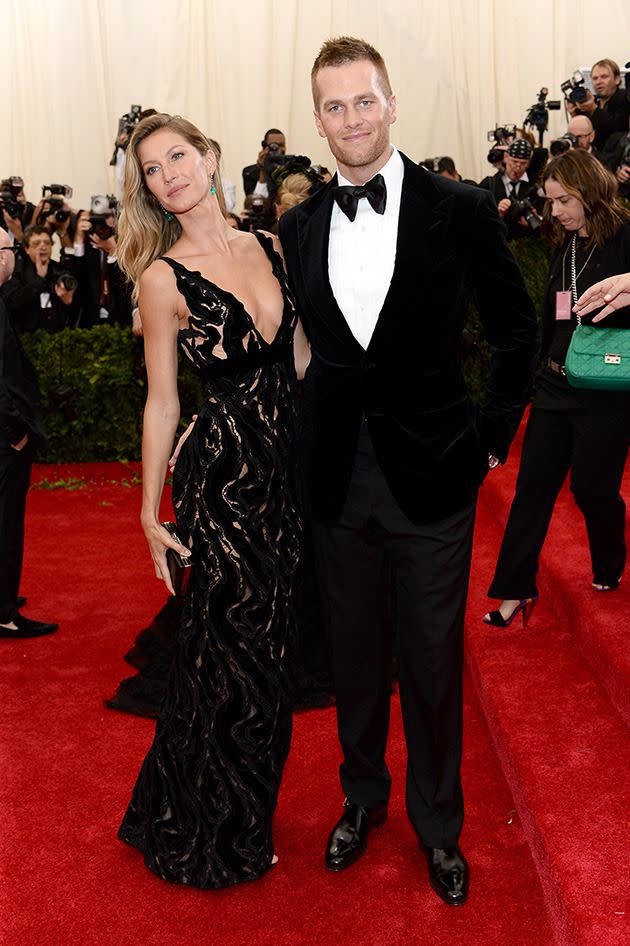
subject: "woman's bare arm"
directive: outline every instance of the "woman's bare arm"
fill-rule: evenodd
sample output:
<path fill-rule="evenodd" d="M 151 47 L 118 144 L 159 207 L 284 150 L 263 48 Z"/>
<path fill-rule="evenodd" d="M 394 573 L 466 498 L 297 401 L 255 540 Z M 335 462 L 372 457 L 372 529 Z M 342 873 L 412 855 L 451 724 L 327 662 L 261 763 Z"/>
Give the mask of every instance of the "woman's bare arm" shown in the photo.
<path fill-rule="evenodd" d="M 177 335 L 179 324 L 177 313 L 177 299 L 173 275 L 164 263 L 156 262 L 141 276 L 139 306 L 143 329 L 145 356 L 148 380 L 148 394 L 145 407 L 142 445 L 143 489 L 141 520 L 155 566 L 156 575 L 164 580 L 172 594 L 173 590 L 166 562 L 165 551 L 167 547 L 175 548 L 183 554 L 188 552 L 172 540 L 159 523 L 159 507 L 174 437 L 179 419 L 180 409 L 177 387 Z"/>

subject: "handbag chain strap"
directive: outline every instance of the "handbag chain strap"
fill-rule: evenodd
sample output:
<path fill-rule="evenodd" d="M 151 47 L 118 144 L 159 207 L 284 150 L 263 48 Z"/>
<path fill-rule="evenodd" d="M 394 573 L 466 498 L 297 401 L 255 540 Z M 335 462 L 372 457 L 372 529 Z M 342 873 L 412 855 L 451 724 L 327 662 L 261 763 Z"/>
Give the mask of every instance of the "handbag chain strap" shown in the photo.
<path fill-rule="evenodd" d="M 574 232 L 571 244 L 571 289 L 574 303 L 577 304 L 578 297 L 577 290 L 577 279 L 584 271 L 591 259 L 596 247 L 594 245 L 579 273 L 576 274 L 576 257 L 577 237 Z M 578 326 L 582 324 L 580 315 L 576 313 L 576 317 Z"/>

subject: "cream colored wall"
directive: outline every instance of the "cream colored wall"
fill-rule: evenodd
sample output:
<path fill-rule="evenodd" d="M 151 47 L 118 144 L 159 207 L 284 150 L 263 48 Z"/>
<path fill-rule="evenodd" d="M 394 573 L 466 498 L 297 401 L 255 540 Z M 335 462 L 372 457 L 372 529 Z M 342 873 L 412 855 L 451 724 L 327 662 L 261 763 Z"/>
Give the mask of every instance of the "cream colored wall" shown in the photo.
<path fill-rule="evenodd" d="M 0 176 L 20 172 L 26 181 L 28 195 L 36 200 L 42 183 L 70 183 L 75 189 L 74 206 L 85 206 L 91 194 L 114 189 L 114 176 L 108 165 L 119 116 L 134 102 L 187 116 L 223 144 L 224 174 L 240 185 L 240 168 L 256 159 L 261 133 L 272 125 L 286 130 L 290 150 L 330 165 L 329 150 L 313 129 L 309 69 L 321 43 L 328 37 L 348 33 L 366 38 L 384 54 L 398 101 L 399 120 L 393 130 L 393 141 L 414 159 L 451 154 L 463 174 L 478 179 L 488 171 L 486 131 L 498 121 L 520 122 L 542 84 L 550 86 L 552 97 L 560 98 L 559 83 L 577 67 L 607 56 L 623 64 L 630 59 L 630 4 L 625 0 L 421 0 L 113 0 L 2 0 L 0 7 L 0 61 L 3 65 Z M 552 113 L 552 132 L 563 133 L 563 113 Z"/>

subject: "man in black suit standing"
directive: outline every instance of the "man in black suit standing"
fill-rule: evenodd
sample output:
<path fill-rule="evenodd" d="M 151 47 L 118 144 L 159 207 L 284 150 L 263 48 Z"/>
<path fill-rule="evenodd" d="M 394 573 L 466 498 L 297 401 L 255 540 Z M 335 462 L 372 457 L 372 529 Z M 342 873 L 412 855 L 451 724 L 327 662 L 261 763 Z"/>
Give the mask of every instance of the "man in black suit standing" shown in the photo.
<path fill-rule="evenodd" d="M 321 590 L 331 633 L 339 733 L 344 757 L 340 772 L 346 799 L 342 816 L 331 833 L 326 852 L 326 867 L 339 872 L 364 854 L 369 829 L 385 819 L 390 786 L 385 754 L 389 719 L 391 644 L 385 629 L 386 565 L 393 573 L 398 624 L 400 694 L 408 752 L 407 811 L 428 861 L 431 886 L 447 904 L 463 904 L 468 892 L 468 865 L 457 843 L 464 815 L 460 773 L 462 714 L 462 639 L 477 489 L 491 465 L 504 461 L 529 393 L 536 336 L 535 315 L 516 264 L 506 246 L 505 232 L 490 194 L 431 174 L 391 147 L 389 126 L 396 120 L 396 104 L 381 55 L 366 42 L 346 37 L 325 43 L 311 71 L 317 128 L 337 160 L 338 173 L 328 186 L 281 218 L 280 232 L 289 274 L 313 354 L 304 381 L 304 468 L 315 532 Z M 459 352 L 470 289 L 474 292 L 493 357 L 486 405 L 479 409 L 471 402 L 462 375 Z"/>
<path fill-rule="evenodd" d="M 45 445 L 46 439 L 35 372 L 23 351 L 10 322 L 4 302 L 0 297 L 0 638 L 13 637 L 21 638 L 38 636 L 56 631 L 58 624 L 31 620 L 20 613 L 19 608 L 24 601 L 18 598 L 23 555 L 25 503 L 29 485 L 32 460 L 35 450 Z M 5 230 L 0 230 L 0 286 L 13 274 L 15 248 Z"/>

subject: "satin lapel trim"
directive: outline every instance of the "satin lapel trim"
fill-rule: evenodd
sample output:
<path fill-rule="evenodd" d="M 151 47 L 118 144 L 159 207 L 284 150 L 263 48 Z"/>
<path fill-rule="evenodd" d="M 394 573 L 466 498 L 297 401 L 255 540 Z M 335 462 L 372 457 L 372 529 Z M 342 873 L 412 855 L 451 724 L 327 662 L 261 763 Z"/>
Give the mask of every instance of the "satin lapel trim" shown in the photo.
<path fill-rule="evenodd" d="M 332 187 L 336 182 L 336 176 L 329 186 L 324 198 L 314 212 L 309 215 L 303 214 L 298 217 L 298 252 L 306 289 L 310 303 L 321 319 L 343 344 L 354 346 L 363 354 L 364 350 L 353 334 L 337 303 L 329 281 L 328 260 L 330 225 L 333 206 Z"/>

